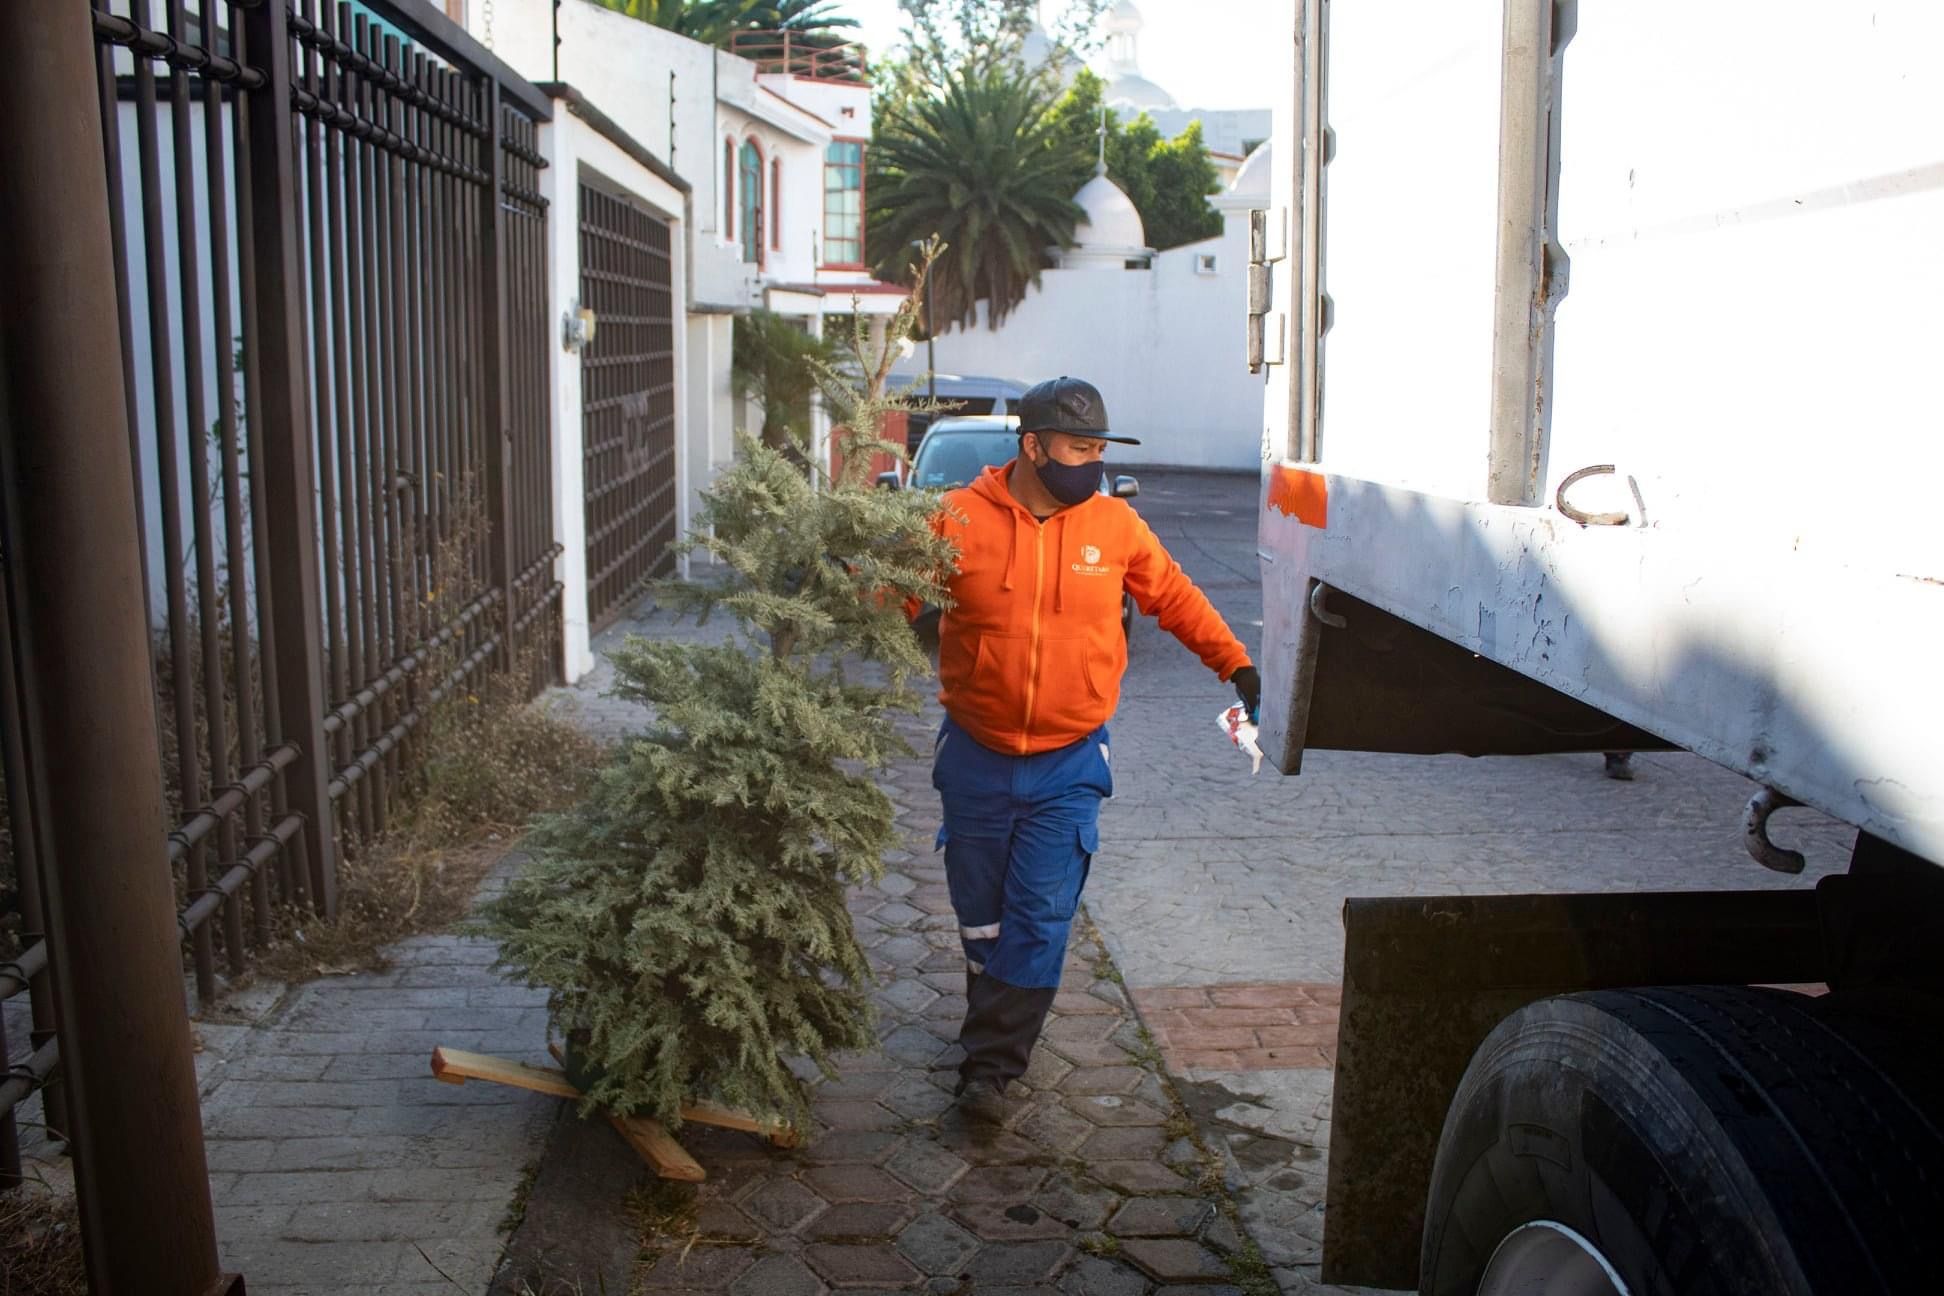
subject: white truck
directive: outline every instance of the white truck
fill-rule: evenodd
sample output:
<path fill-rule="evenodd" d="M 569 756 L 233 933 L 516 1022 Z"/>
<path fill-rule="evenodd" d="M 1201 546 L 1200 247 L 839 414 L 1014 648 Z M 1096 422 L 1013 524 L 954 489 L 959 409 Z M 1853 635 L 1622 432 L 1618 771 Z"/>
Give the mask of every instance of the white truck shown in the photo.
<path fill-rule="evenodd" d="M 1766 833 L 1774 809 L 1800 802 L 1857 827 L 1850 869 L 1806 889 L 1559 895 L 1350 900 L 1323 1277 L 1442 1295 L 1944 1292 L 1944 654 L 1944 5 L 1934 0 L 1396 0 L 1381 4 L 1294 0 L 1290 80 L 1276 105 L 1272 204 L 1253 229 L 1248 353 L 1267 381 L 1260 548 L 1265 595 L 1263 749 L 1289 775 L 1307 748 L 1472 755 L 1687 748 L 1755 781 L 1746 827 L 1753 875 L 1803 866 Z"/>

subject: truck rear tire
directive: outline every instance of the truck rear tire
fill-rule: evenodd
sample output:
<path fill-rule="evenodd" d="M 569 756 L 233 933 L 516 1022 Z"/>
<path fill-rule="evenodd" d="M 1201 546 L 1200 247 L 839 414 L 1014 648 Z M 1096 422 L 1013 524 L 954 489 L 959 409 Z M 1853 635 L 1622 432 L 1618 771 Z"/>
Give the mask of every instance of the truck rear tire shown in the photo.
<path fill-rule="evenodd" d="M 1428 1200 L 1419 1279 L 1424 1296 L 1824 1296 L 1944 1291 L 1937 1259 L 1938 1230 L 1944 1219 L 1944 1143 L 1926 1082 L 1874 1048 L 1838 1002 L 1756 987 L 1666 987 L 1581 993 L 1535 1002 L 1502 1021 L 1478 1048 L 1447 1112 Z"/>

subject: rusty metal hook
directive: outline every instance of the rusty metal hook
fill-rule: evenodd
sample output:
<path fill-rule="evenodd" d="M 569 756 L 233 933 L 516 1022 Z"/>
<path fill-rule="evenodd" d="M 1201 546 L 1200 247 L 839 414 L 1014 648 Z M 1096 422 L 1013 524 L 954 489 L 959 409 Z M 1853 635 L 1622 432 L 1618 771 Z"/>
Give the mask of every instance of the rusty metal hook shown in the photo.
<path fill-rule="evenodd" d="M 1777 872 L 1788 874 L 1800 874 L 1805 869 L 1805 856 L 1799 851 L 1778 846 L 1768 837 L 1768 821 L 1777 810 L 1802 804 L 1788 795 L 1773 788 L 1764 787 L 1756 792 L 1747 804 L 1744 817 L 1744 841 L 1750 855 L 1765 867 Z"/>
<path fill-rule="evenodd" d="M 1347 629 L 1347 619 L 1340 615 L 1329 611 L 1325 605 L 1325 599 L 1329 588 L 1319 581 L 1312 584 L 1308 601 L 1310 610 L 1319 622 L 1326 626 L 1337 629 Z"/>
<path fill-rule="evenodd" d="M 1580 481 L 1592 476 L 1616 473 L 1616 465 L 1610 463 L 1584 467 L 1566 476 L 1555 491 L 1555 503 L 1559 512 L 1583 526 L 1611 526 L 1624 525 L 1629 519 L 1627 512 L 1588 512 L 1577 509 L 1567 503 L 1565 496 L 1568 489 Z"/>

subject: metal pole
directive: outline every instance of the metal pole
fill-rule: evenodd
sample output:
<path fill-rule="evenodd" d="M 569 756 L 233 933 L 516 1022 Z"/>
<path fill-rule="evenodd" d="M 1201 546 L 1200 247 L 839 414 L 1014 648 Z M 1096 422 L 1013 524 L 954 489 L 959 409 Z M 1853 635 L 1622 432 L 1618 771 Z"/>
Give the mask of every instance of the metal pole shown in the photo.
<path fill-rule="evenodd" d="M 1545 272 L 1548 118 L 1553 32 L 1552 0 L 1506 0 L 1504 9 L 1495 300 L 1494 315 L 1491 418 L 1487 497 L 1494 504 L 1533 506 L 1540 502 L 1540 469 L 1545 451 L 1539 403 L 1540 374 L 1549 342 L 1550 323 Z"/>
<path fill-rule="evenodd" d="M 0 4 L 0 48 L 35 51 L 0 81 L 0 118 L 20 128 L 0 177 L 0 276 L 9 298 L 0 318 L 0 513 L 7 555 L 6 579 L 35 805 L 59 808 L 37 822 L 81 1222 L 91 1289 L 100 1296 L 209 1296 L 220 1280 L 170 878 L 163 857 L 165 822 L 143 585 L 133 502 L 127 407 L 117 350 L 120 338 L 91 11 L 84 4 Z"/>

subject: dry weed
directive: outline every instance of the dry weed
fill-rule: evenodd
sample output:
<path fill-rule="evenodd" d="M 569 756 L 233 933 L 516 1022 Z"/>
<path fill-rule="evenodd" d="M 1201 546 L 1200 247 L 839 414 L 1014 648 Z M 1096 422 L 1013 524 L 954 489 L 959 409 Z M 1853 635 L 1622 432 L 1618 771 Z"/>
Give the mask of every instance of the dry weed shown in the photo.
<path fill-rule="evenodd" d="M 600 747 L 570 720 L 519 696 L 518 668 L 508 676 L 496 676 L 435 711 L 421 747 L 421 770 L 384 833 L 349 844 L 338 872 L 339 914 L 330 924 L 303 910 L 287 911 L 282 922 L 284 937 L 258 958 L 259 974 L 272 979 L 295 980 L 382 966 L 381 947 L 411 934 L 442 929 L 465 915 L 479 884 L 534 816 L 565 807 L 578 797 L 603 758 Z"/>
<path fill-rule="evenodd" d="M 75 1198 L 31 1181 L 0 1197 L 0 1292 L 10 1296 L 86 1296 L 88 1287 Z"/>

